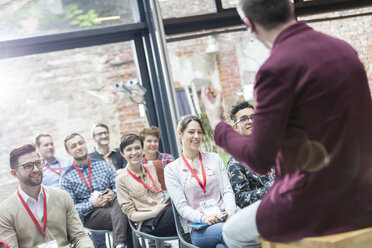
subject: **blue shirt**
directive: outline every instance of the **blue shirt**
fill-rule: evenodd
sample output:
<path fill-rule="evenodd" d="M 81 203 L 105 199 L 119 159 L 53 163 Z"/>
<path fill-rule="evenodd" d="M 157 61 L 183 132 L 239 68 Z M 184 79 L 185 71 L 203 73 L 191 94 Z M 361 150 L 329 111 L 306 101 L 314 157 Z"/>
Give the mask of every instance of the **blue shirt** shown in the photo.
<path fill-rule="evenodd" d="M 74 167 L 72 166 L 68 169 L 62 179 L 61 184 L 61 188 L 68 192 L 71 196 L 75 205 L 75 207 L 83 223 L 85 213 L 86 214 L 94 208 L 90 200 L 91 192 L 98 191 L 103 192 L 107 189 L 112 189 L 110 190 L 116 191 L 115 184 L 115 180 L 116 174 L 110 165 L 104 160 L 97 160 L 91 159 L 91 174 L 92 178 L 91 191 L 89 189 Z M 89 184 L 89 169 L 88 165 L 76 165 L 84 177 L 87 183 Z"/>
<path fill-rule="evenodd" d="M 44 166 L 43 169 L 43 175 L 42 184 L 46 186 L 55 187 L 61 188 L 60 187 L 61 179 L 65 173 L 72 164 L 71 160 L 70 159 L 62 158 L 58 158 L 56 157 L 54 162 L 50 163 L 46 161 L 45 160 L 45 164 L 54 170 L 59 173 L 59 163 L 61 166 L 61 176 L 60 176 L 48 168 Z"/>

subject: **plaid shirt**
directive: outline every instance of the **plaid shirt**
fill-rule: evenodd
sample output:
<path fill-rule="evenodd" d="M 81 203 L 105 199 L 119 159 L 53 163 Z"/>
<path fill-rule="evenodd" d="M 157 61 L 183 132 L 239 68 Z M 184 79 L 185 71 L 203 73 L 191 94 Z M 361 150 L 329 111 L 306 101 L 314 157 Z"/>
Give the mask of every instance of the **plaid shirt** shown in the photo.
<path fill-rule="evenodd" d="M 68 192 L 71 196 L 74 202 L 77 211 L 82 221 L 84 220 L 84 215 L 94 208 L 90 200 L 91 193 L 89 189 L 74 167 L 72 165 L 66 172 L 63 177 L 61 183 L 61 188 Z M 92 183 L 91 188 L 92 192 L 97 191 L 103 192 L 107 189 L 112 189 L 110 190 L 116 191 L 115 184 L 115 180 L 116 174 L 108 163 L 104 160 L 97 160 L 91 159 L 91 169 Z M 82 174 L 89 185 L 89 170 L 87 165 L 77 165 Z"/>
<path fill-rule="evenodd" d="M 162 163 L 163 167 L 164 167 L 168 164 L 174 161 L 175 160 L 173 156 L 169 154 L 165 153 L 157 153 L 159 154 L 156 160 L 160 160 Z M 141 163 L 144 164 L 145 164 L 144 161 L 145 156 L 144 154 L 142 160 L 141 158 Z"/>

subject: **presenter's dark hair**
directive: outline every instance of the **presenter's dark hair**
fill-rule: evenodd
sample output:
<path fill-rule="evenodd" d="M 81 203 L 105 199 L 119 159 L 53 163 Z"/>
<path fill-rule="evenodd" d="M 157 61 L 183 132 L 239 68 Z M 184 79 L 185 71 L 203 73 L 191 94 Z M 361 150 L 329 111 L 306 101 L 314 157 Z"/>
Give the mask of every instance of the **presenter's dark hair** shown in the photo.
<path fill-rule="evenodd" d="M 237 7 L 238 11 L 246 17 L 255 23 L 260 25 L 267 30 L 270 30 L 281 24 L 286 22 L 294 17 L 289 0 L 239 0 Z"/>

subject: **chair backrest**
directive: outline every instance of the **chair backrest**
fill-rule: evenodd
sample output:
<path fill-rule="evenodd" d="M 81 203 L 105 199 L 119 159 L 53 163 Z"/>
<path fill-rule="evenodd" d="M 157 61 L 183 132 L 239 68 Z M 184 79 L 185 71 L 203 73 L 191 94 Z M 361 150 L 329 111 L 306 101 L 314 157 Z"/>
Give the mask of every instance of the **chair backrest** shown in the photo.
<path fill-rule="evenodd" d="M 159 181 L 161 185 L 162 190 L 166 190 L 165 180 L 164 175 L 164 168 L 162 162 L 160 160 L 159 160 L 152 161 L 153 164 L 156 170 L 157 176 Z"/>
<path fill-rule="evenodd" d="M 197 246 L 192 245 L 190 235 L 189 233 L 185 233 L 181 224 L 180 220 L 180 216 L 172 200 L 171 204 L 172 204 L 173 213 L 175 221 L 176 230 L 179 238 L 181 241 L 182 245 L 188 247 L 193 248 L 197 248 Z"/>
<path fill-rule="evenodd" d="M 136 223 L 131 221 L 132 220 L 128 220 L 130 227 L 132 231 L 133 245 L 134 248 L 140 247 L 139 244 L 139 238 L 143 239 L 142 240 L 142 244 L 146 244 L 145 243 L 144 239 L 148 239 L 156 241 L 155 242 L 156 248 L 162 247 L 161 244 L 161 242 L 172 240 L 177 240 L 180 238 L 177 236 L 165 236 L 159 237 L 161 236 L 156 236 L 146 233 L 137 230 L 137 225 Z"/>

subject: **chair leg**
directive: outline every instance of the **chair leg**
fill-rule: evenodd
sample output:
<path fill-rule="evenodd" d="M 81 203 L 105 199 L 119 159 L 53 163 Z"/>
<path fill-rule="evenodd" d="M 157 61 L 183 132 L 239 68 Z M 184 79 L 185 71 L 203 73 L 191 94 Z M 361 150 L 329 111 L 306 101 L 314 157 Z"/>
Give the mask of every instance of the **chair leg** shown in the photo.
<path fill-rule="evenodd" d="M 155 247 L 157 248 L 161 248 L 161 241 L 157 240 L 155 240 Z"/>
<path fill-rule="evenodd" d="M 107 232 L 106 235 L 107 236 L 106 239 L 108 240 L 109 248 L 113 248 L 112 247 L 111 241 L 110 232 Z"/>
<path fill-rule="evenodd" d="M 136 234 L 134 233 L 136 232 L 132 232 L 133 246 L 133 248 L 138 248 L 139 246 L 139 240 Z"/>
<path fill-rule="evenodd" d="M 143 248 L 147 248 L 146 239 L 144 239 L 141 235 L 142 247 Z"/>
<path fill-rule="evenodd" d="M 89 235 L 95 247 L 96 243 L 96 237 L 95 233 L 91 232 L 89 232 Z"/>

